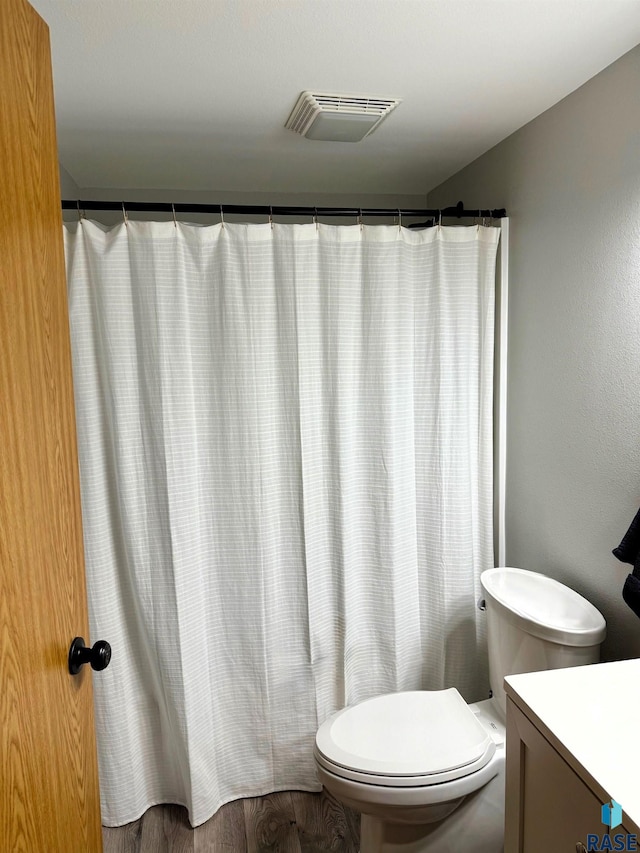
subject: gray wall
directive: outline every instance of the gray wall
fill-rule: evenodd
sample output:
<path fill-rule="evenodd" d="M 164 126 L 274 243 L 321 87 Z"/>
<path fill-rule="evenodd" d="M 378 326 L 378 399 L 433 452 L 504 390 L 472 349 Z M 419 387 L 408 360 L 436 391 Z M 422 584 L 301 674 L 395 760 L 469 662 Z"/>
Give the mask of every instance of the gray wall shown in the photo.
<path fill-rule="evenodd" d="M 64 167 L 60 164 L 59 168 L 60 184 L 60 189 L 61 197 L 64 198 L 78 199 L 79 195 L 79 187 Z"/>
<path fill-rule="evenodd" d="M 461 199 L 470 207 L 506 207 L 510 217 L 510 293 L 508 391 L 507 564 L 544 572 L 572 586 L 596 604 L 607 619 L 609 635 L 603 651 L 606 658 L 640 657 L 640 622 L 621 600 L 621 588 L 630 568 L 611 556 L 640 504 L 640 46 L 430 193 L 429 206 L 443 206 Z"/>

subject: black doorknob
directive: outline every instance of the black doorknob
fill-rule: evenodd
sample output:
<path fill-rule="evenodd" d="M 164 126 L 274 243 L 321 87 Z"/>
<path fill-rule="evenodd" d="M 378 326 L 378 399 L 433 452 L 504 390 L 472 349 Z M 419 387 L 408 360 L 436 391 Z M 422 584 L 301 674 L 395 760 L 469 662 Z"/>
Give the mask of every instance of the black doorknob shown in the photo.
<path fill-rule="evenodd" d="M 85 663 L 89 663 L 94 671 L 102 671 L 108 666 L 111 659 L 111 648 L 109 643 L 103 640 L 97 641 L 91 648 L 86 646 L 83 637 L 75 637 L 69 650 L 68 663 L 68 667 L 70 674 L 74 675 L 78 674 L 81 668 Z"/>

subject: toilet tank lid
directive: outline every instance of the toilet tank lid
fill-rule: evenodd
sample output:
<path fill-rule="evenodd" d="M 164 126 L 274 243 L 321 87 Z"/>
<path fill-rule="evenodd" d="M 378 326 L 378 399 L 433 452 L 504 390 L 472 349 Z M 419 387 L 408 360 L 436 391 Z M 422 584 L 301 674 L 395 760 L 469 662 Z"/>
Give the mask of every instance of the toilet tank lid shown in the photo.
<path fill-rule="evenodd" d="M 572 589 L 557 581 L 539 573 L 512 567 L 501 567 L 487 570 L 481 574 L 481 583 L 486 596 L 495 603 L 505 617 L 534 636 L 553 642 L 570 646 L 588 646 L 600 644 L 606 636 L 606 624 L 603 616 L 591 603 Z"/>

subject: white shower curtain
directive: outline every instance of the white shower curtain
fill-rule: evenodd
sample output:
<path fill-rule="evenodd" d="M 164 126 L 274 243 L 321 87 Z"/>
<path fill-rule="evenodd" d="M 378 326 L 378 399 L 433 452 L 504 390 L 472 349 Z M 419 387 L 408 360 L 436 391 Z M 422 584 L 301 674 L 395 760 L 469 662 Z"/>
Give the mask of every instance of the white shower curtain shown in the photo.
<path fill-rule="evenodd" d="M 92 640 L 105 637 L 114 649 L 111 666 L 94 679 L 103 821 L 107 826 L 131 822 L 156 802 L 182 803 L 196 826 L 231 799 L 285 789 L 319 790 L 311 751 L 317 726 L 335 709 L 381 692 L 457 686 L 469 701 L 488 695 L 482 620 L 477 608 L 480 572 L 492 565 L 492 381 L 495 259 L 499 231 L 483 227 L 435 228 L 414 232 L 394 226 L 236 225 L 199 226 L 129 222 L 109 230 L 87 220 L 65 229 Z"/>

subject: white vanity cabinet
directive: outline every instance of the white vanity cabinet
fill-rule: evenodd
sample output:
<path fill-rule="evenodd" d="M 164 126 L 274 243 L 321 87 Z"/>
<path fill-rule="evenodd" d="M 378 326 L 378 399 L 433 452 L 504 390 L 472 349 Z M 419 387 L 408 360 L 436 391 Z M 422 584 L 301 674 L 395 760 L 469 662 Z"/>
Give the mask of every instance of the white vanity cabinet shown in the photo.
<path fill-rule="evenodd" d="M 549 742 L 532 722 L 509 698 L 507 712 L 507 744 L 505 853 L 547 853 L 580 850 L 579 843 L 586 845 L 588 833 L 600 832 L 600 811 L 602 800 Z"/>
<path fill-rule="evenodd" d="M 579 853 L 604 850 L 640 850 L 640 661 L 634 660 L 511 676 L 505 680 L 507 704 L 506 798 L 505 853 Z M 622 806 L 622 823 L 612 828 L 602 823 L 602 807 L 613 799 Z"/>

